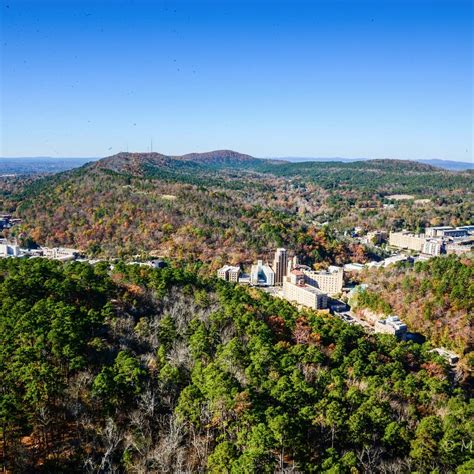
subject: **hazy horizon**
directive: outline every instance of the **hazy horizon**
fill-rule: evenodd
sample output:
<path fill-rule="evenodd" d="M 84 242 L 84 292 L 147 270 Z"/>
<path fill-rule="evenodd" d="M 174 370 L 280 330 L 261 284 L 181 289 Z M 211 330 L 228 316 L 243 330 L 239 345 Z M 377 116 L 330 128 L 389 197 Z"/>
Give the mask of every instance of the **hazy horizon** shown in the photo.
<path fill-rule="evenodd" d="M 332 156 L 323 157 L 319 156 L 259 156 L 248 154 L 253 157 L 266 160 L 283 160 L 292 162 L 331 161 L 358 161 L 381 160 L 381 159 L 426 162 L 447 162 L 468 165 L 474 167 L 473 161 L 450 160 L 435 158 L 422 158 L 418 159 L 406 158 L 398 158 L 384 157 L 380 158 L 368 157 L 354 157 Z M 96 161 L 111 155 L 106 155 L 102 156 L 0 156 L 0 160 L 87 160 Z M 153 153 L 158 153 L 167 156 L 181 156 L 176 154 L 165 154 L 154 150 Z M 150 151 L 129 151 L 131 153 L 150 153 Z M 112 154 L 123 153 L 129 153 L 126 151 L 119 151 Z M 199 153 L 205 153 L 216 150 L 207 150 Z M 187 153 L 194 153 L 193 150 Z"/>

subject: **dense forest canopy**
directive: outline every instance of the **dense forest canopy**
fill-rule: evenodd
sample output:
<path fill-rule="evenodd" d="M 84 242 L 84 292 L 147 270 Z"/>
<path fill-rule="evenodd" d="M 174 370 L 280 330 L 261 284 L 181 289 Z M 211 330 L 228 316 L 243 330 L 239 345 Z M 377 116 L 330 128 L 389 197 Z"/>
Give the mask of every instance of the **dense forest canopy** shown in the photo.
<path fill-rule="evenodd" d="M 24 221 L 12 234 L 40 244 L 74 246 L 92 255 L 105 256 L 121 256 L 147 252 L 208 262 L 215 268 L 225 262 L 247 264 L 283 244 L 308 259 L 309 263 L 339 263 L 348 260 L 363 262 L 373 257 L 368 249 L 340 237 L 358 225 L 366 230 L 411 228 L 418 231 L 429 225 L 445 224 L 458 225 L 471 223 L 474 214 L 473 173 L 453 173 L 417 163 L 387 160 L 347 163 L 290 163 L 261 160 L 225 150 L 210 153 L 171 157 L 155 153 L 121 153 L 67 172 L 34 180 L 30 177 L 23 183 L 17 179 L 3 180 L 0 202 L 5 211 L 13 212 Z M 412 199 L 398 202 L 389 197 L 396 192 L 413 193 Z M 329 223 L 331 231 L 321 231 L 323 223 Z M 417 201 L 417 196 L 428 200 Z"/>
<path fill-rule="evenodd" d="M 429 352 L 429 346 L 399 341 L 388 335 L 369 336 L 335 318 L 311 311 L 299 311 L 288 303 L 254 289 L 198 277 L 192 269 L 180 268 L 153 269 L 119 263 L 111 271 L 107 264 L 61 263 L 52 261 L 8 259 L 0 261 L 0 429 L 3 467 L 18 472 L 145 472 L 271 472 L 288 469 L 307 472 L 349 473 L 364 472 L 472 472 L 474 466 L 469 446 L 474 434 L 474 404 L 467 387 L 456 385 L 448 366 L 440 357 Z"/>
<path fill-rule="evenodd" d="M 280 176 L 295 176 L 312 181 L 328 189 L 355 189 L 373 191 L 384 189 L 387 194 L 398 192 L 419 193 L 423 194 L 431 190 L 468 188 L 473 189 L 473 175 L 468 171 L 461 173 L 450 172 L 425 164 L 409 161 L 387 159 L 383 160 L 358 161 L 345 163 L 339 162 L 311 162 L 275 164 L 260 163 L 260 170 Z"/>
<path fill-rule="evenodd" d="M 472 369 L 474 367 L 474 268 L 472 257 L 458 257 L 450 254 L 450 256 L 434 258 L 424 262 L 417 262 L 414 266 L 405 263 L 366 272 L 362 277 L 368 288 L 364 291 L 358 293 L 354 304 L 359 308 L 367 308 L 381 314 L 397 314 L 408 324 L 411 330 L 421 332 L 437 344 L 456 350 L 460 354 L 470 352 Z"/>

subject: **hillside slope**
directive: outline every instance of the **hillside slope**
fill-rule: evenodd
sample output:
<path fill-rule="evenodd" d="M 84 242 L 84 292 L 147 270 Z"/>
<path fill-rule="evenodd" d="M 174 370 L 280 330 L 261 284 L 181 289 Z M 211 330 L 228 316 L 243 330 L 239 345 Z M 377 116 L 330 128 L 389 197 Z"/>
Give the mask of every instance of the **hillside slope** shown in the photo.
<path fill-rule="evenodd" d="M 311 216 L 298 213 L 299 193 L 283 180 L 261 176 L 257 179 L 251 174 L 229 175 L 225 172 L 209 170 L 187 174 L 175 168 L 158 167 L 148 168 L 150 161 L 139 158 L 137 174 L 132 175 L 130 170 L 138 161 L 133 157 L 124 161 L 120 156 L 118 161 L 107 159 L 70 172 L 37 181 L 18 196 L 17 212 L 25 221 L 18 231 L 27 233 L 35 242 L 51 245 L 73 245 L 93 255 L 134 255 L 141 252 L 152 252 L 176 258 L 212 262 L 214 267 L 226 261 L 251 263 L 258 255 L 268 255 L 278 246 L 285 245 L 313 260 L 340 263 L 347 258 L 364 259 L 363 246 L 336 242 L 329 231 L 320 231 L 311 224 Z M 153 164 L 163 158 L 153 156 Z M 273 192 L 276 184 L 279 193 Z"/>
<path fill-rule="evenodd" d="M 384 159 L 386 160 L 374 160 L 347 162 L 316 162 L 282 163 L 278 165 L 263 162 L 258 165 L 259 171 L 282 176 L 298 178 L 306 182 L 311 181 L 327 189 L 335 189 L 346 190 L 357 189 L 361 191 L 388 193 L 410 193 L 421 194 L 442 189 L 448 190 L 461 189 L 474 189 L 474 176 L 469 171 L 455 172 L 440 169 L 430 165 L 412 161 Z"/>
<path fill-rule="evenodd" d="M 19 183 L 4 183 L 0 198 L 5 209 L 18 214 L 24 221 L 23 227 L 14 230 L 18 236 L 25 235 L 40 244 L 75 246 L 94 255 L 129 255 L 149 251 L 181 258 L 197 258 L 217 265 L 225 261 L 247 263 L 281 245 L 286 245 L 313 262 L 341 263 L 345 259 L 364 260 L 366 251 L 362 246 L 345 241 L 336 241 L 329 231 L 321 231 L 318 222 L 331 222 L 331 229 L 350 230 L 357 224 L 369 228 L 416 228 L 443 219 L 442 223 L 469 223 L 473 202 L 469 198 L 469 175 L 436 171 L 428 166 L 415 163 L 382 161 L 359 163 L 301 163 L 268 162 L 230 151 L 224 150 L 213 152 L 172 157 L 157 153 L 122 153 L 87 164 L 78 169 L 34 181 L 22 189 Z M 437 181 L 429 197 L 438 199 L 437 206 L 417 206 L 412 202 L 398 203 L 396 208 L 384 206 L 389 191 L 410 191 L 427 183 Z"/>
<path fill-rule="evenodd" d="M 150 153 L 127 153 L 123 152 L 100 160 L 91 164 L 91 168 L 99 168 L 136 175 L 145 175 L 151 172 L 153 168 L 162 168 L 170 170 L 177 169 L 190 169 L 199 170 L 200 166 L 204 167 L 219 168 L 237 168 L 254 166 L 259 165 L 262 160 L 230 150 L 217 150 L 212 152 L 200 153 L 192 153 L 180 156 L 170 156 L 154 152 Z"/>
<path fill-rule="evenodd" d="M 358 296 L 358 306 L 387 314 L 397 314 L 406 321 L 412 331 L 418 331 L 427 336 L 438 345 L 454 349 L 459 353 L 470 352 L 474 354 L 474 266 L 472 258 L 451 255 L 433 258 L 425 262 L 417 262 L 413 268 L 404 264 L 368 271 L 364 277 L 364 281 L 370 287 Z"/>
<path fill-rule="evenodd" d="M 155 270 L 118 263 L 111 275 L 108 266 L 34 260 L 0 259 L 0 379 L 2 383 L 0 421 L 6 472 L 244 472 L 269 474 L 280 471 L 349 473 L 354 472 L 469 472 L 473 457 L 460 441 L 471 439 L 473 410 L 467 389 L 452 386 L 447 365 L 423 346 L 401 343 L 388 336 L 369 336 L 335 318 L 309 311 L 301 312 L 287 302 L 253 289 L 202 278 L 180 267 Z"/>

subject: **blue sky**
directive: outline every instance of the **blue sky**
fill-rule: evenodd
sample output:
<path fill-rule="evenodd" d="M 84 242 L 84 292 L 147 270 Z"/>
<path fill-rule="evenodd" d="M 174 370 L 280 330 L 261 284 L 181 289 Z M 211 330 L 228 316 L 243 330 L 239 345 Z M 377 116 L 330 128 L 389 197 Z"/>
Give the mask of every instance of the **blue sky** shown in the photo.
<path fill-rule="evenodd" d="M 470 161 L 473 153 L 472 78 L 472 2 L 463 0 L 291 1 L 223 1 L 65 0 L 1 0 L 1 156 L 106 156 L 122 150 L 147 151 L 152 138 L 154 151 L 172 154 L 228 148 L 258 156 L 332 156 L 382 158 L 435 158 Z"/>

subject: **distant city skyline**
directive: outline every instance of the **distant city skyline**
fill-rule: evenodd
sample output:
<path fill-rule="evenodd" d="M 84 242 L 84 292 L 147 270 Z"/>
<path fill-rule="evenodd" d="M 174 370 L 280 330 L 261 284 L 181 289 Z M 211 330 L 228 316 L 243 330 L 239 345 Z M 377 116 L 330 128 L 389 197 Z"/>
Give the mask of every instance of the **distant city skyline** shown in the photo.
<path fill-rule="evenodd" d="M 472 73 L 472 2 L 467 0 L 409 0 L 225 1 L 69 0 L 18 0 L 1 2 L 1 105 L 0 156 L 102 157 L 122 151 L 148 151 L 152 139 L 154 151 L 172 155 L 229 148 L 258 157 L 310 157 L 436 159 L 470 162 L 473 158 Z"/>

